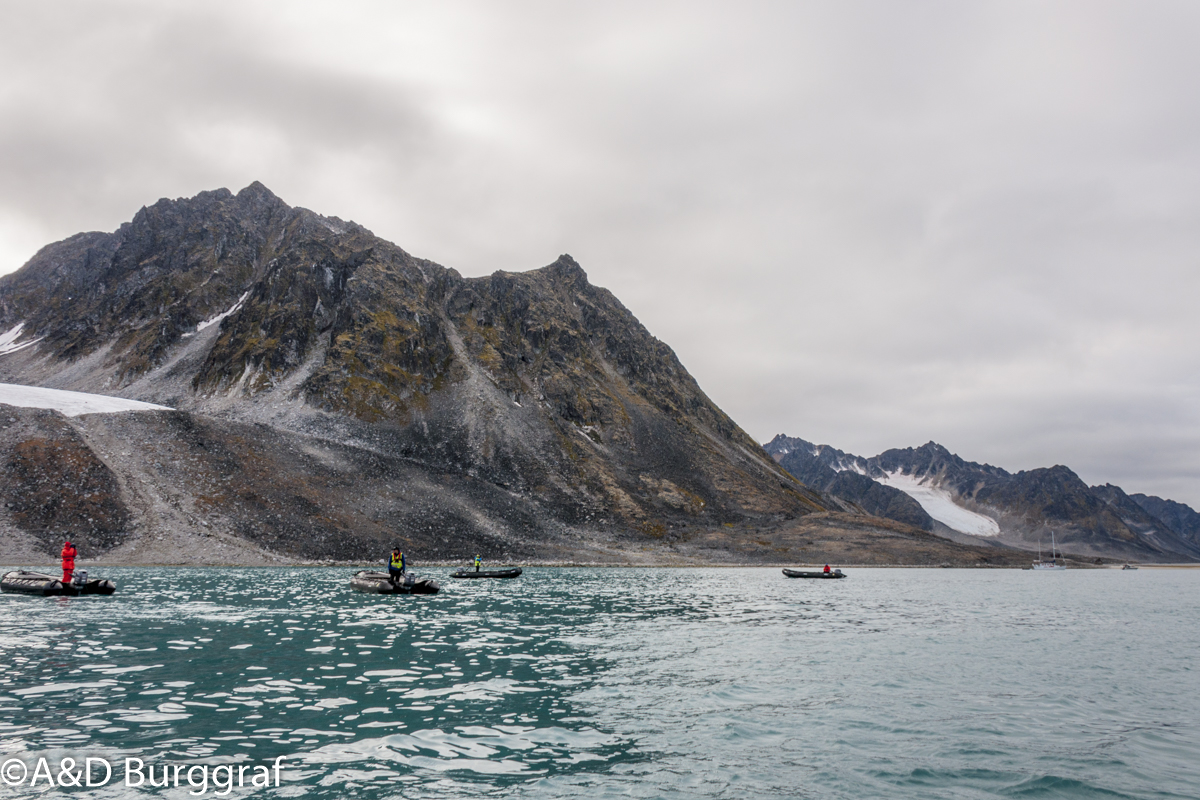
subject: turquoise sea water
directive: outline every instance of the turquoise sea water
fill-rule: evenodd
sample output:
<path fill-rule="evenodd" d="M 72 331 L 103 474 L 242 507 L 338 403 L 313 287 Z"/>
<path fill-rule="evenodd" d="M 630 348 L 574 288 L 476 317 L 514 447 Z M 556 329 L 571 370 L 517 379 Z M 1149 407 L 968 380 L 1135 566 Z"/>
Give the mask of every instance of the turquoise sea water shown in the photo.
<path fill-rule="evenodd" d="M 90 570 L 116 579 L 120 590 L 111 598 L 0 597 L 0 760 L 104 757 L 118 769 L 109 785 L 95 789 L 0 786 L 0 796 L 189 797 L 188 788 L 126 788 L 120 766 L 127 756 L 160 765 L 261 765 L 285 755 L 279 788 L 234 788 L 228 796 L 333 797 L 936 798 L 1200 798 L 1200 571 L 851 570 L 844 581 L 787 580 L 778 569 L 530 569 L 517 581 L 444 581 L 441 595 L 384 597 L 351 592 L 348 569 L 114 569 Z M 417 570 L 443 579 L 450 569 Z"/>

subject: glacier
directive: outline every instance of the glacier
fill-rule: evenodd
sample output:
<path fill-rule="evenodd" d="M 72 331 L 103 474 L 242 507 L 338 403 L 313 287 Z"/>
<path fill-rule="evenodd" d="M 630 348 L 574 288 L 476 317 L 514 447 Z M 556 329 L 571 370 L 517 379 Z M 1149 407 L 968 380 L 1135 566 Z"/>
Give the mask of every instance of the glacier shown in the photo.
<path fill-rule="evenodd" d="M 915 499 L 932 518 L 959 532 L 977 536 L 988 537 L 1000 534 L 999 524 L 990 517 L 970 511 L 954 503 L 951 494 L 946 490 L 927 484 L 913 476 L 898 472 L 894 472 L 877 479 L 880 483 L 899 489 Z"/>

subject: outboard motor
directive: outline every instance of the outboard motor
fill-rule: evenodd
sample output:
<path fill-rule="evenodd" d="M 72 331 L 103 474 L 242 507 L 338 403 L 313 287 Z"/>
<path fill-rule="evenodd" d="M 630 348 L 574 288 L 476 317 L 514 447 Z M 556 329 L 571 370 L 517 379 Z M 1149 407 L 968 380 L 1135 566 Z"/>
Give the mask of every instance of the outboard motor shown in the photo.
<path fill-rule="evenodd" d="M 86 570 L 76 570 L 74 573 L 72 582 L 77 586 L 82 586 L 87 584 L 88 580 L 88 574 Z"/>

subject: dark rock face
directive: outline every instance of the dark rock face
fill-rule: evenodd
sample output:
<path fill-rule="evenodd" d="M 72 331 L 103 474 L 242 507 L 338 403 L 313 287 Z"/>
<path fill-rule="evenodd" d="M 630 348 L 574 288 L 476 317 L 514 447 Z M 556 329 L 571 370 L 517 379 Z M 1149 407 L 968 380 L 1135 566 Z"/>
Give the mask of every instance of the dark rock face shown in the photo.
<path fill-rule="evenodd" d="M 782 467 L 803 483 L 855 504 L 870 514 L 898 521 L 926 531 L 934 531 L 935 522 L 918 502 L 901 490 L 881 484 L 869 476 L 872 470 L 879 474 L 878 467 L 861 458 L 825 445 L 815 445 L 800 439 L 779 435 L 764 447 Z"/>
<path fill-rule="evenodd" d="M 27 336 L 43 337 L 42 348 L 61 360 L 73 360 L 109 345 L 113 351 L 111 366 L 119 379 L 127 380 L 159 364 L 171 346 L 198 323 L 220 311 L 231 294 L 248 283 L 266 253 L 263 246 L 280 227 L 289 209 L 257 183 L 235 197 L 226 190 L 205 192 L 189 200 L 161 201 L 138 212 L 133 221 L 112 234 L 84 233 L 43 248 L 23 269 L 5 278 L 0 289 L 0 319 L 25 320 Z"/>
<path fill-rule="evenodd" d="M 977 503 L 988 507 L 1006 510 L 1010 516 L 1019 515 L 1023 523 L 1031 529 L 1025 537 L 1028 541 L 1039 531 L 1055 529 L 1062 547 L 1071 547 L 1078 553 L 1086 547 L 1089 553 L 1122 548 L 1121 544 L 1161 555 L 1162 549 L 1130 527 L 1104 498 L 1096 496 L 1075 473 L 1066 467 L 1060 466 L 1019 472 L 1005 480 L 983 484 L 972 498 Z"/>
<path fill-rule="evenodd" d="M 829 493 L 859 505 L 869 513 L 897 521 L 928 531 L 934 531 L 934 522 L 927 512 L 913 498 L 902 491 L 879 483 L 864 475 L 851 472 L 842 472 L 827 486 L 823 487 Z"/>
<path fill-rule="evenodd" d="M 33 534 L 48 552 L 55 552 L 65 539 L 73 541 L 83 557 L 91 557 L 111 549 L 123 541 L 130 519 L 129 509 L 124 505 L 116 476 L 97 456 L 61 415 L 54 412 L 20 410 L 0 405 L 0 450 L 6 457 L 0 464 L 0 499 L 8 516 L 20 527 Z"/>
<path fill-rule="evenodd" d="M 1200 547 L 1200 514 L 1185 504 L 1152 496 L 1141 494 L 1135 494 L 1128 496 L 1150 515 L 1164 524 L 1182 539 Z"/>
<path fill-rule="evenodd" d="M 188 413 L 142 426 L 180 443 L 203 430 L 203 458 L 235 475 L 270 475 L 283 450 L 269 448 L 247 463 L 239 446 L 224 443 L 231 423 L 265 424 L 279 435 L 304 436 L 355 449 L 355 463 L 411 486 L 417 474 L 445 489 L 442 506 L 424 505 L 421 527 L 481 548 L 496 525 L 510 537 L 524 525 L 556 536 L 561 526 L 603 526 L 658 540 L 674 528 L 749 523 L 767 525 L 848 506 L 793 479 L 704 394 L 668 346 L 654 338 L 612 294 L 589 283 L 586 274 L 568 255 L 537 271 L 472 279 L 411 255 L 358 225 L 290 206 L 255 183 L 235 195 L 223 189 L 180 200 L 160 200 L 112 234 L 85 233 L 44 248 L 23 269 L 0 280 L 0 332 L 24 322 L 21 341 L 38 343 L 0 358 L 0 380 L 151 400 Z M 320 512 L 320 497 L 340 496 L 315 463 L 300 470 L 285 498 L 270 481 L 245 478 L 258 499 L 220 491 L 203 495 L 247 540 L 281 552 L 344 557 L 372 526 Z M 379 518 L 378 531 L 414 529 L 417 517 L 395 504 Z M 81 436 L 99 423 L 71 422 Z M 506 493 L 507 502 L 481 499 L 490 492 Z M 454 520 L 440 518 L 452 506 L 462 509 Z"/>
<path fill-rule="evenodd" d="M 998 467 L 966 461 L 932 441 L 918 448 L 891 449 L 871 459 L 780 435 L 764 448 L 793 475 L 842 499 L 857 503 L 867 511 L 933 531 L 945 531 L 910 497 L 923 519 L 908 507 L 878 490 L 901 491 L 877 482 L 899 473 L 948 494 L 959 507 L 990 517 L 1000 526 L 1000 534 L 985 541 L 1033 550 L 1041 546 L 1049 548 L 1052 531 L 1059 547 L 1077 555 L 1164 561 L 1200 559 L 1200 546 L 1188 536 L 1190 516 L 1161 502 L 1149 504 L 1174 521 L 1179 531 L 1114 486 L 1088 487 L 1073 471 L 1062 465 L 1012 474 Z"/>

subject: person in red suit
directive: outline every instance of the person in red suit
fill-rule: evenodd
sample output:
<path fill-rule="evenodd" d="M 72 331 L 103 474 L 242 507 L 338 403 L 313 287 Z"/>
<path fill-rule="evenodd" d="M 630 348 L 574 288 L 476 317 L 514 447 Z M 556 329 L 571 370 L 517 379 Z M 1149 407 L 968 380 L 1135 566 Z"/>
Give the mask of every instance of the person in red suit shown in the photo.
<path fill-rule="evenodd" d="M 62 583 L 67 584 L 71 582 L 73 576 L 77 551 L 69 541 L 65 542 L 61 553 L 63 574 Z"/>

